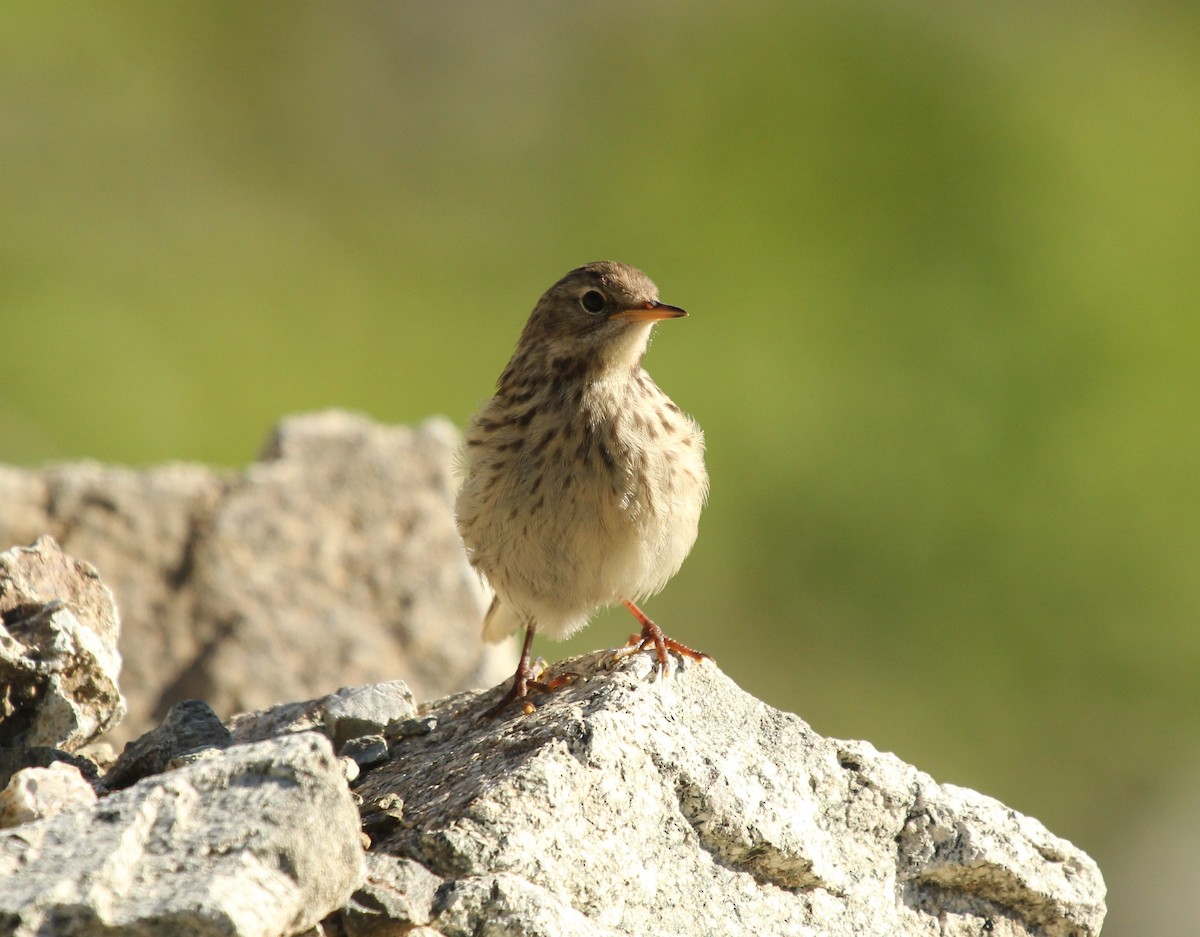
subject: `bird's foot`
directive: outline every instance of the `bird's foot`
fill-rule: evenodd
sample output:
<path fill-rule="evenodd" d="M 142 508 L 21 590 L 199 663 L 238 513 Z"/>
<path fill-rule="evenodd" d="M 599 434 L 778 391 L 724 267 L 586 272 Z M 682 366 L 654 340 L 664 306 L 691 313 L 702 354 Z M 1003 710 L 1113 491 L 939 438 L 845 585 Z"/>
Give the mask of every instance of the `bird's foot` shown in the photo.
<path fill-rule="evenodd" d="M 537 669 L 522 665 L 514 676 L 512 686 L 496 705 L 483 714 L 488 718 L 496 718 L 515 701 L 522 700 L 522 711 L 527 715 L 532 713 L 535 708 L 529 697 L 533 693 L 549 693 L 573 683 L 580 675 L 574 672 L 565 672 L 546 679 L 542 679 L 545 669 L 545 663 L 539 659 Z"/>
<path fill-rule="evenodd" d="M 656 655 L 657 673 L 660 677 L 669 674 L 668 663 L 668 651 L 673 651 L 684 657 L 694 660 L 712 659 L 710 655 L 692 648 L 666 636 L 660 627 L 643 612 L 631 601 L 625 599 L 624 603 L 642 626 L 641 634 L 631 635 L 626 646 L 615 651 L 612 656 L 612 660 L 620 660 L 653 646 Z"/>

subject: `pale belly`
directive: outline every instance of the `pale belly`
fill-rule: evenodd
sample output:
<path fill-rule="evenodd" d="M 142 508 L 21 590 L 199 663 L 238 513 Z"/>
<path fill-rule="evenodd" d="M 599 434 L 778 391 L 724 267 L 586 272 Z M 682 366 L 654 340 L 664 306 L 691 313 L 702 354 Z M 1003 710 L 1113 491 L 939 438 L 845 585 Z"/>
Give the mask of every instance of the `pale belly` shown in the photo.
<path fill-rule="evenodd" d="M 540 460 L 518 458 L 507 461 L 502 472 L 488 472 L 482 464 L 473 467 L 459 499 L 460 527 L 473 564 L 482 572 L 499 596 L 521 619 L 552 637 L 564 637 L 583 626 L 594 611 L 626 598 L 635 600 L 658 592 L 678 570 L 695 542 L 699 519 L 707 492 L 702 433 L 688 417 L 672 419 L 670 432 L 660 429 L 655 439 L 646 439 L 629 419 L 596 428 L 590 449 L 584 437 L 566 435 L 543 449 Z M 605 454 L 599 453 L 597 440 L 603 441 Z M 463 516 L 475 519 L 464 525 Z"/>

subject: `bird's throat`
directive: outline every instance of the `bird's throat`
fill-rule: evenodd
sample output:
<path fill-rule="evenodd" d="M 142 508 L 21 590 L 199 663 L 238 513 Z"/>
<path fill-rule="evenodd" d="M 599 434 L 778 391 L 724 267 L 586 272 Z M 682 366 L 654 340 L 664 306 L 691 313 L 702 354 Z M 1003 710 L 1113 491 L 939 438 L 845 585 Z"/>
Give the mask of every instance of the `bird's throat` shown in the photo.
<path fill-rule="evenodd" d="M 623 374 L 638 368 L 647 349 L 653 327 L 655 322 L 631 322 L 609 340 L 600 350 L 602 362 L 599 372 L 603 375 Z"/>

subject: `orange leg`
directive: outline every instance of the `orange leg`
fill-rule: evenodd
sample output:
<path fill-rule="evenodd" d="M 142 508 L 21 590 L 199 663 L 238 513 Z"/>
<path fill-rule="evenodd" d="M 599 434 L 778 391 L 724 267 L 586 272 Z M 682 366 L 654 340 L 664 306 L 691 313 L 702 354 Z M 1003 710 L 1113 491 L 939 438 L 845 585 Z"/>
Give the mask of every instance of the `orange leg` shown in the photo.
<path fill-rule="evenodd" d="M 641 635 L 631 635 L 625 653 L 636 653 L 653 645 L 660 671 L 665 671 L 668 659 L 667 655 L 668 649 L 694 660 L 711 659 L 710 655 L 691 648 L 666 636 L 658 625 L 645 614 L 635 603 L 628 599 L 622 599 L 624 604 L 642 627 Z"/>
<path fill-rule="evenodd" d="M 531 624 L 527 629 L 520 657 L 512 686 L 502 699 L 484 715 L 492 719 L 497 716 L 512 703 L 518 700 L 526 701 L 531 691 L 549 692 L 572 682 L 576 675 L 566 674 L 544 682 L 533 680 L 534 674 L 530 664 L 530 656 L 535 629 Z M 526 713 L 532 712 L 532 704 L 526 702 Z"/>

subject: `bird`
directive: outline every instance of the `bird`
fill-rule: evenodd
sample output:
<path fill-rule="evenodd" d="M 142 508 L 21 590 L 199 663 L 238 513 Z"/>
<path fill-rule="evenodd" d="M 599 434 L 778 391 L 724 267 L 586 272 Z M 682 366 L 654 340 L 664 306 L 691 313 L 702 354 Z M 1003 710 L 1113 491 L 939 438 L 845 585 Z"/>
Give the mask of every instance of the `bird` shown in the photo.
<path fill-rule="evenodd" d="M 688 315 L 683 309 L 660 301 L 658 288 L 645 273 L 624 263 L 603 260 L 571 270 L 544 293 L 534 307 L 493 395 L 470 421 L 463 448 L 463 480 L 456 498 L 456 523 L 470 563 L 495 592 L 483 622 L 483 637 L 492 643 L 525 628 L 523 648 L 510 690 L 490 712 L 496 715 L 515 700 L 526 700 L 531 692 L 554 688 L 534 679 L 529 657 L 535 632 L 559 641 L 580 630 L 599 609 L 623 603 L 642 628 L 628 641 L 628 654 L 654 647 L 658 674 L 667 672 L 668 650 L 698 661 L 709 657 L 670 638 L 635 603 L 659 592 L 679 569 L 694 545 L 709 486 L 701 427 L 658 387 L 642 365 L 655 323 Z"/>

